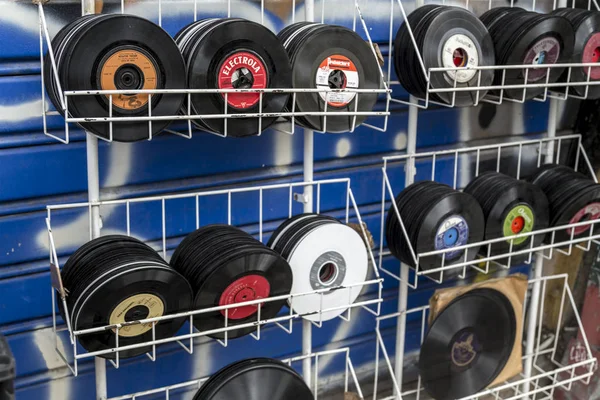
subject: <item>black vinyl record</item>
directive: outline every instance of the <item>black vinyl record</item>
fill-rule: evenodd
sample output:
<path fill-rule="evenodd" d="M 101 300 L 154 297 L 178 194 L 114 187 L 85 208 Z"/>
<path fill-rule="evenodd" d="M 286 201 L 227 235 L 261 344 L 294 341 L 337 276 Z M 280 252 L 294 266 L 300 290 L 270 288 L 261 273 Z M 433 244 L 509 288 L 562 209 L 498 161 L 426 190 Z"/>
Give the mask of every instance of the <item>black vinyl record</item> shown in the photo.
<path fill-rule="evenodd" d="M 56 35 L 52 42 L 62 90 L 128 90 L 151 89 L 186 89 L 185 66 L 181 54 L 172 38 L 161 28 L 148 20 L 135 16 L 119 14 L 85 16 L 68 25 Z M 116 94 L 112 96 L 112 117 L 148 117 L 150 102 L 152 116 L 176 115 L 184 99 L 184 94 L 147 94 Z M 129 142 L 142 140 L 158 134 L 170 124 L 170 120 L 152 120 L 152 132 L 147 124 L 138 121 L 113 123 L 113 137 L 114 141 Z M 76 118 L 94 118 L 109 117 L 109 96 L 105 95 L 91 96 L 70 96 L 68 102 L 69 115 Z M 63 113 L 60 97 L 49 57 L 46 56 L 44 67 L 45 82 L 50 98 L 57 109 Z M 110 138 L 110 124 L 105 122 L 81 122 L 82 128 L 106 139 Z"/>
<path fill-rule="evenodd" d="M 448 249 L 482 241 L 484 236 L 484 216 L 480 204 L 470 195 L 453 189 L 446 185 L 430 181 L 421 181 L 409 186 L 396 197 L 395 201 L 415 254 Z M 386 238 L 388 246 L 393 255 L 403 262 L 414 267 L 415 263 L 393 206 L 388 209 L 386 224 Z M 445 266 L 475 259 L 480 247 L 476 246 L 472 248 L 446 251 L 444 260 L 441 255 L 422 257 L 419 261 L 420 270 L 440 268 L 443 262 Z"/>
<path fill-rule="evenodd" d="M 292 286 L 293 276 L 289 264 L 278 254 L 242 230 L 226 225 L 209 225 L 189 234 L 176 249 L 171 260 L 171 265 L 190 281 L 195 295 L 194 309 L 203 309 L 240 303 L 289 294 Z M 259 305 L 246 305 L 225 310 L 199 314 L 194 317 L 194 325 L 201 331 L 225 328 L 225 315 L 230 326 L 257 322 Z M 285 299 L 280 301 L 260 303 L 260 319 L 265 320 L 275 317 L 285 303 Z M 232 339 L 246 335 L 255 331 L 257 326 L 252 326 L 228 331 L 227 337 Z M 221 339 L 225 338 L 225 332 L 220 332 L 208 336 Z"/>
<path fill-rule="evenodd" d="M 136 321 L 187 311 L 191 308 L 192 294 L 190 286 L 183 276 L 175 271 L 151 248 L 134 238 L 118 235 L 112 235 L 98 238 L 87 243 L 75 252 L 66 263 L 61 274 L 64 286 L 69 292 L 67 303 L 70 315 L 65 315 L 63 308 L 59 307 L 64 320 L 69 319 L 74 330 L 80 330 L 117 324 L 126 324 L 118 332 L 119 338 L 118 347 L 153 341 L 152 324 L 141 324 Z M 88 352 L 97 351 L 117 347 L 116 338 L 116 328 L 97 333 L 78 336 L 79 342 Z M 160 322 L 155 325 L 154 337 L 156 340 L 173 336 L 185 322 L 185 317 Z M 119 358 L 129 358 L 152 350 L 149 346 L 119 352 Z M 117 353 L 109 353 L 99 356 L 113 360 Z"/>
<path fill-rule="evenodd" d="M 507 297 L 500 292 L 492 289 L 476 289 L 460 296 L 451 302 L 435 319 L 429 329 L 422 345 L 419 361 L 419 371 L 425 391 L 437 400 L 450 400 L 465 397 L 479 392 L 489 386 L 504 368 L 512 352 L 517 335 L 515 311 Z"/>
<path fill-rule="evenodd" d="M 345 89 L 380 89 L 381 77 L 379 66 L 371 48 L 360 36 L 351 30 L 340 26 L 300 22 L 287 27 L 278 34 L 279 38 L 288 53 L 292 66 L 292 80 L 294 88 Z M 369 112 L 373 110 L 378 97 L 378 93 L 325 92 L 321 93 L 296 93 L 295 112 L 324 112 L 326 103 L 328 112 Z M 366 116 L 328 116 L 308 115 L 295 117 L 295 122 L 306 128 L 334 133 L 347 132 L 365 122 Z M 286 109 L 291 112 L 294 104 L 291 97 Z"/>
<path fill-rule="evenodd" d="M 314 396 L 300 375 L 293 369 L 280 361 L 264 358 L 257 358 L 237 362 L 225 367 L 213 375 L 194 396 L 194 400 L 232 400 L 236 399 L 255 400 L 287 400 L 291 399 L 298 400 L 313 400 Z"/>
<path fill-rule="evenodd" d="M 261 24 L 242 19 L 230 18 L 197 21 L 183 28 L 175 38 L 187 62 L 189 86 L 193 89 L 259 89 L 276 88 L 283 89 L 291 87 L 291 70 L 289 60 L 285 51 L 275 34 Z M 217 115 L 225 113 L 225 97 L 227 97 L 227 114 L 248 114 L 261 112 L 270 114 L 282 112 L 289 98 L 289 93 L 264 93 L 261 102 L 259 93 L 231 93 L 226 96 L 219 93 L 211 94 L 192 94 L 191 99 L 191 110 L 194 115 L 203 114 L 212 114 Z M 205 118 L 194 122 L 200 129 L 223 134 L 227 125 L 227 136 L 242 137 L 257 135 L 275 122 L 278 117 L 264 116 L 259 130 L 259 118 Z M 188 105 L 183 108 L 186 115 Z"/>
<path fill-rule="evenodd" d="M 557 82 L 565 68 L 545 68 L 546 65 L 567 63 L 571 61 L 575 36 L 573 29 L 569 21 L 562 16 L 549 14 L 540 14 L 519 8 L 502 7 L 485 12 L 480 18 L 487 28 L 493 40 L 496 53 L 496 64 L 501 65 L 540 65 L 540 68 L 496 70 L 494 84 L 517 85 Z M 524 89 L 505 89 L 502 95 L 515 99 L 531 99 L 545 92 L 545 88 L 531 88 Z"/>
<path fill-rule="evenodd" d="M 549 224 L 549 205 L 545 193 L 538 187 L 526 181 L 516 179 L 500 173 L 493 172 L 483 174 L 471 181 L 463 191 L 473 195 L 482 207 L 486 219 L 485 240 L 507 237 L 531 232 L 547 228 Z M 539 246 L 544 241 L 544 235 L 539 235 L 509 239 L 505 242 L 492 243 L 490 255 L 497 255 L 507 253 L 512 249 L 513 252 Z M 511 265 L 528 259 L 528 254 L 511 257 Z M 481 248 L 481 253 L 487 256 L 488 252 L 488 246 Z M 497 260 L 503 263 L 508 260 Z"/>
<path fill-rule="evenodd" d="M 487 66 L 495 64 L 494 48 L 490 36 L 482 22 L 470 11 L 457 7 L 429 5 L 418 8 L 407 17 L 426 69 L 441 67 L 447 68 Z M 424 74 L 408 30 L 408 26 L 405 22 L 399 29 L 394 44 L 394 62 L 396 73 L 403 87 L 411 94 L 420 98 L 426 98 L 428 86 L 435 89 L 460 87 L 489 86 L 492 82 L 494 74 L 492 70 L 484 70 L 480 73 L 475 70 L 467 70 L 440 72 L 431 72 L 429 84 Z M 430 100 L 452 104 L 454 96 L 454 106 L 472 106 L 477 99 L 477 91 L 458 91 L 446 93 L 430 93 Z M 486 91 L 479 91 L 479 100 L 485 96 Z"/>
<path fill-rule="evenodd" d="M 550 208 L 551 227 L 561 226 L 588 221 L 594 221 L 600 218 L 600 185 L 586 176 L 566 166 L 551 164 L 541 166 L 535 174 L 529 178 L 530 182 L 540 187 L 548 197 Z M 572 239 L 584 238 L 590 235 L 591 224 L 568 229 L 556 231 L 553 237 L 551 232 L 546 237 L 546 242 L 565 242 Z"/>
<path fill-rule="evenodd" d="M 576 63 L 597 63 L 600 59 L 600 12 L 573 8 L 559 8 L 552 13 L 568 19 L 571 23 L 575 32 L 575 43 L 571 62 Z M 595 82 L 600 80 L 600 68 L 596 67 L 571 68 L 570 82 L 590 82 Z M 574 86 L 569 89 L 571 93 L 590 99 L 596 99 L 600 98 L 600 86 L 596 85 L 590 86 Z M 568 71 L 566 71 L 560 79 L 564 81 L 568 78 Z"/>

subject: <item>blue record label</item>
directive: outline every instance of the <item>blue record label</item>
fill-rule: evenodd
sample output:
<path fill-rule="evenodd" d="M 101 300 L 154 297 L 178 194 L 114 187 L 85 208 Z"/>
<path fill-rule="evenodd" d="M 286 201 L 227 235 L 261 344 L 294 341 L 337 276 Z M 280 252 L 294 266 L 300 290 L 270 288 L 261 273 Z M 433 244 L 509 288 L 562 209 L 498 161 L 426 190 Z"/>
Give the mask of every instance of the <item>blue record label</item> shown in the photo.
<path fill-rule="evenodd" d="M 435 250 L 440 250 L 462 246 L 468 243 L 469 233 L 469 228 L 467 223 L 464 218 L 458 215 L 453 215 L 442 222 L 437 231 L 435 241 Z M 447 260 L 453 259 L 463 254 L 463 250 L 447 251 L 445 258 Z"/>

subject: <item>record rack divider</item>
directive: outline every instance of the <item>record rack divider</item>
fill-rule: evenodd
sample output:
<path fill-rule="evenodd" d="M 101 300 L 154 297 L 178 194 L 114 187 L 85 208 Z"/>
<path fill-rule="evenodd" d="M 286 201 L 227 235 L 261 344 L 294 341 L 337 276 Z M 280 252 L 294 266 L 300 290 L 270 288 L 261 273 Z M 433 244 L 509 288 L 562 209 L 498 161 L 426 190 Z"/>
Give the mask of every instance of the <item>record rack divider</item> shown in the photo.
<path fill-rule="evenodd" d="M 48 50 L 49 59 L 51 64 L 51 72 L 56 82 L 64 120 L 64 135 L 54 134 L 47 129 L 47 117 L 61 114 L 57 111 L 46 111 L 46 91 L 43 73 L 41 77 L 41 113 L 45 135 L 65 144 L 70 143 L 70 123 L 109 123 L 109 136 L 105 137 L 88 132 L 102 141 L 113 142 L 113 122 L 134 122 L 148 123 L 148 140 L 153 140 L 152 125 L 153 121 L 173 120 L 186 122 L 188 128 L 181 132 L 169 129 L 163 131 L 190 139 L 195 129 L 191 121 L 203 119 L 221 119 L 225 121 L 223 133 L 207 132 L 222 137 L 228 137 L 227 121 L 234 118 L 257 118 L 260 137 L 263 118 L 274 117 L 287 117 L 289 121 L 275 123 L 272 128 L 282 133 L 292 135 L 296 133 L 295 118 L 301 116 L 323 116 L 323 133 L 327 132 L 327 121 L 330 116 L 346 116 L 353 117 L 350 132 L 355 132 L 357 116 L 364 116 L 383 119 L 382 126 L 364 122 L 360 125 L 381 132 L 386 132 L 390 114 L 391 90 L 380 64 L 376 47 L 373 42 L 359 4 L 359 0 L 354 0 L 352 4 L 354 9 L 353 24 L 354 31 L 366 37 L 372 51 L 374 61 L 377 65 L 380 78 L 380 89 L 360 89 L 348 88 L 338 89 L 322 88 L 210 89 L 171 89 L 109 90 L 87 90 L 67 91 L 63 90 L 58 78 L 58 70 L 45 15 L 44 6 L 50 0 L 31 0 L 38 5 L 40 42 L 40 59 L 42 72 L 45 68 L 44 47 Z M 193 94 L 209 95 L 216 93 L 222 94 L 225 99 L 233 93 L 259 93 L 261 105 L 264 93 L 288 93 L 292 98 L 292 105 L 296 104 L 297 93 L 319 93 L 329 97 L 333 93 L 354 93 L 356 100 L 366 93 L 375 93 L 385 96 L 385 109 L 381 110 L 359 111 L 357 100 L 353 111 L 340 112 L 328 110 L 327 101 L 323 110 L 302 112 L 294 108 L 289 112 L 266 113 L 262 109 L 257 113 L 233 114 L 229 112 L 226 100 L 221 114 L 194 115 L 189 106 L 182 113 L 175 115 L 152 115 L 152 109 L 148 106 L 148 116 L 114 116 L 112 112 L 113 96 L 121 94 L 158 94 L 165 93 L 185 95 L 189 105 Z M 70 115 L 68 98 L 102 95 L 108 96 L 108 115 L 99 116 L 87 115 L 83 118 L 77 118 Z M 305 0 L 304 4 L 307 18 L 314 21 L 314 0 Z M 82 0 L 82 13 L 95 10 L 92 0 Z M 162 23 L 162 0 L 158 0 L 159 25 Z M 193 0 L 194 10 L 194 20 L 198 20 L 197 7 L 198 0 Z M 261 17 L 264 23 L 264 4 L 265 0 L 261 0 Z M 125 0 L 120 0 L 122 13 L 125 13 Z M 227 0 L 229 18 L 231 15 L 231 0 Z M 322 0 L 322 13 L 326 10 L 327 0 Z M 356 30 L 358 21 L 363 30 Z M 296 7 L 296 0 L 292 0 L 292 7 Z M 326 21 L 324 13 L 320 22 Z M 292 23 L 297 16 L 294 11 Z"/>
<path fill-rule="evenodd" d="M 112 221 L 110 226 L 115 229 L 125 229 L 126 235 L 131 235 L 132 228 L 138 225 L 131 210 L 135 205 L 159 204 L 162 209 L 160 223 L 162 234 L 159 251 L 163 258 L 167 258 L 167 225 L 173 201 L 187 200 L 195 205 L 190 211 L 197 228 L 201 226 L 202 209 L 200 199 L 209 198 L 222 201 L 228 213 L 223 222 L 232 225 L 235 196 L 254 195 L 258 201 L 258 239 L 262 241 L 264 221 L 268 218 L 265 212 L 264 197 L 277 191 L 287 192 L 287 217 L 293 217 L 293 203 L 304 196 L 296 191 L 306 192 L 306 187 L 311 186 L 315 199 L 316 214 L 323 211 L 321 202 L 324 190 L 343 190 L 345 200 L 335 208 L 345 210 L 344 223 L 354 220 L 362 227 L 362 239 L 368 242 L 365 228 L 348 178 L 333 179 L 218 190 L 170 195 L 47 206 L 46 222 L 49 236 L 51 270 L 54 274 L 52 290 L 53 330 L 57 344 L 56 351 L 75 376 L 78 376 L 78 361 L 97 356 L 115 354 L 115 361 L 109 360 L 116 369 L 120 366 L 120 352 L 136 348 L 152 348 L 151 352 L 146 354 L 154 362 L 157 357 L 156 345 L 176 342 L 190 354 L 194 353 L 194 338 L 224 332 L 224 340 L 217 340 L 223 347 L 228 347 L 228 332 L 242 328 L 256 328 L 255 333 L 251 333 L 255 340 L 261 340 L 261 328 L 268 324 L 277 326 L 289 334 L 293 333 L 293 321 L 304 316 L 293 309 L 294 301 L 311 296 L 319 296 L 320 305 L 318 312 L 321 316 L 327 311 L 344 310 L 338 318 L 349 322 L 352 317 L 352 308 L 360 307 L 377 317 L 380 313 L 383 285 L 372 250 L 368 249 L 368 256 L 374 278 L 359 282 L 301 293 L 291 294 L 184 312 L 136 321 L 132 323 L 151 325 L 154 339 L 155 326 L 161 321 L 184 318 L 188 321 L 190 330 L 168 338 L 152 340 L 124 346 L 118 344 L 119 330 L 131 323 L 117 324 L 80 330 L 76 330 L 69 320 L 65 321 L 67 329 L 57 329 L 56 292 L 60 294 L 59 307 L 63 307 L 64 315 L 71 315 L 64 294 L 65 289 L 57 277 L 60 264 L 58 256 L 60 245 L 56 241 L 52 229 L 53 216 L 62 212 L 87 212 L 90 219 L 90 240 L 93 236 L 93 209 L 104 207 L 110 207 L 124 214 L 124 220 Z M 77 345 L 79 337 L 96 333 L 111 331 L 115 334 L 115 346 L 107 349 L 81 353 Z M 258 309 L 256 320 L 237 325 L 228 325 L 228 310 L 242 305 L 256 305 Z M 225 319 L 223 327 L 204 331 L 195 330 L 193 322 L 195 316 L 216 311 L 224 313 Z M 272 318 L 261 318 L 260 310 L 263 304 L 283 300 L 291 304 L 289 311 Z M 348 291 L 348 303 L 329 305 L 323 301 L 326 292 Z M 372 287 L 378 295 L 352 302 L 350 297 L 352 287 Z M 69 354 L 61 349 L 59 333 L 66 330 L 68 336 L 67 347 Z M 308 322 L 320 328 L 323 323 L 322 318 Z M 311 351 L 302 360 L 314 358 Z M 95 358 L 104 364 L 104 358 Z M 310 386 L 315 388 L 316 381 Z"/>
<path fill-rule="evenodd" d="M 102 222 L 99 210 L 100 205 L 98 145 L 98 138 L 112 143 L 112 129 L 113 121 L 126 120 L 126 117 L 112 117 L 112 112 L 108 117 L 86 118 L 86 122 L 109 122 L 111 135 L 108 139 L 86 131 L 86 143 L 89 209 L 90 217 L 91 239 L 99 237 L 102 226 Z M 42 93 L 42 115 L 44 134 L 67 145 L 70 141 L 69 124 L 77 121 L 69 115 L 67 96 L 107 94 L 111 105 L 113 96 L 121 91 L 100 91 L 96 93 L 78 91 L 64 92 L 58 83 L 65 120 L 64 138 L 48 132 L 47 117 L 53 115 L 59 115 L 58 111 L 50 112 L 46 111 L 46 104 L 44 78 L 42 73 L 41 89 Z M 337 91 L 355 92 L 357 97 L 364 93 L 374 92 L 386 95 L 386 109 L 382 111 L 360 112 L 356 109 L 352 112 L 348 112 L 347 116 L 354 116 L 351 132 L 356 128 L 356 116 L 361 115 L 383 117 L 383 127 L 365 123 L 362 125 L 381 132 L 387 131 L 390 100 L 390 90 L 386 83 L 384 73 L 379 66 L 381 78 L 381 89 L 345 89 Z M 38 5 L 39 15 L 40 47 L 40 59 L 42 71 L 44 67 L 44 43 L 47 47 L 53 74 L 57 78 L 57 70 L 43 6 L 51 0 L 31 0 Z M 303 351 L 302 365 L 304 378 L 310 387 L 312 375 L 310 362 L 314 357 L 312 350 L 312 323 L 303 319 Z M 304 130 L 304 180 L 313 183 L 314 132 L 310 130 Z M 96 399 L 101 400 L 107 399 L 106 363 L 104 359 L 95 357 Z M 373 51 L 373 56 L 377 60 L 377 54 L 357 0 L 355 0 L 353 27 L 356 32 L 357 16 L 361 19 L 361 25 Z M 299 201 L 304 202 L 304 212 L 312 212 L 313 185 L 306 185 L 302 196 L 298 196 Z M 192 137 L 192 120 L 202 116 L 171 116 L 178 120 L 188 120 L 188 134 L 166 129 L 167 132 L 188 138 Z M 284 116 L 292 117 L 289 130 L 275 127 L 273 128 L 288 134 L 295 134 L 294 118 L 299 115 L 316 115 L 316 113 L 298 113 L 294 111 Z M 95 0 L 81 0 L 82 15 L 95 14 Z M 304 0 L 307 21 L 314 21 L 314 0 Z M 157 119 L 149 112 L 148 117 L 142 117 L 140 121 L 149 121 L 149 135 L 148 140 L 152 140 L 152 120 Z M 300 91 L 322 92 L 324 90 L 302 89 L 284 89 L 283 92 L 290 92 L 293 97 Z M 158 0 L 158 22 L 162 27 L 162 0 Z M 212 93 L 216 91 L 208 90 L 185 90 L 188 97 L 193 93 Z M 324 116 L 324 132 L 326 132 L 327 116 L 333 114 L 327 110 L 327 105 L 323 113 L 318 114 Z M 379 301 L 381 301 L 381 279 L 373 263 L 379 287 Z M 50 250 L 51 264 L 53 256 L 58 263 L 53 243 Z M 264 23 L 264 0 L 261 0 L 261 22 Z M 198 0 L 194 0 L 194 20 L 197 20 L 197 6 Z M 324 22 L 326 1 L 322 1 L 322 22 Z M 228 115 L 226 105 L 222 118 L 235 118 L 235 115 Z M 293 22 L 296 18 L 295 12 L 296 0 L 292 0 Z M 227 0 L 228 16 L 231 16 L 231 0 Z M 260 111 L 256 116 L 261 126 L 263 115 Z M 47 222 L 51 243 L 53 242 L 49 219 Z M 121 12 L 125 13 L 125 0 L 121 0 Z M 228 90 L 217 90 L 227 97 Z M 237 88 L 234 92 L 252 91 Z M 261 102 L 263 94 L 269 89 L 260 91 Z M 54 330 L 56 333 L 56 319 L 54 315 Z M 355 201 L 348 185 L 349 194 Z M 380 313 L 378 304 L 376 314 Z M 69 366 L 76 375 L 76 365 L 74 370 Z M 319 189 L 321 184 L 315 182 Z M 227 136 L 226 128 L 223 136 Z M 53 295 L 53 305 L 55 300 Z"/>
<path fill-rule="evenodd" d="M 590 87 L 600 85 L 600 80 L 590 81 L 590 72 L 593 67 L 597 67 L 597 63 L 560 63 L 544 66 L 548 71 L 545 82 L 528 82 L 528 72 L 541 67 L 533 64 L 517 65 L 507 65 L 448 67 L 426 67 L 417 45 L 413 30 L 407 20 L 408 15 L 402 0 L 390 0 L 391 8 L 389 46 L 393 48 L 394 39 L 393 22 L 399 8 L 401 20 L 407 24 L 412 45 L 415 49 L 416 55 L 427 84 L 425 98 L 410 97 L 409 101 L 399 98 L 395 98 L 389 93 L 391 102 L 417 107 L 421 109 L 426 109 L 431 105 L 447 107 L 455 107 L 457 93 L 468 92 L 476 92 L 474 107 L 481 102 L 499 105 L 504 102 L 525 103 L 527 89 L 544 88 L 544 92 L 532 100 L 543 102 L 552 99 L 565 100 L 572 98 L 583 100 L 587 99 Z M 458 74 L 454 74 L 453 87 L 443 88 L 436 88 L 431 85 L 431 77 L 435 74 L 444 74 L 463 70 L 476 71 L 478 84 L 465 87 L 457 87 L 457 78 Z M 502 80 L 499 85 L 481 86 L 481 73 L 491 70 L 502 76 Z M 506 73 L 511 70 L 525 70 L 522 84 L 506 84 Z M 549 82 L 550 70 L 567 68 L 567 76 L 564 82 Z M 576 68 L 587 69 L 587 81 L 579 82 L 570 79 L 575 75 L 571 72 Z M 452 94 L 452 101 L 448 103 L 431 100 L 431 94 Z M 400 86 L 400 81 L 391 81 L 391 67 L 388 66 L 387 87 L 391 89 Z M 523 90 L 522 98 L 510 98 L 505 95 L 505 90 Z M 596 0 L 587 0 L 587 10 L 600 11 L 600 6 Z M 471 0 L 461 0 L 450 5 L 468 9 Z M 569 0 L 553 0 L 552 9 L 560 7 L 566 7 Z M 499 90 L 499 95 L 491 95 L 481 96 L 481 91 Z M 585 89 L 583 95 L 574 93 L 569 88 L 581 87 Z M 431 4 L 437 4 L 446 5 L 446 0 L 434 0 Z M 389 66 L 393 63 L 392 51 L 387 54 Z M 423 5 L 423 0 L 415 0 L 415 9 Z M 531 10 L 535 10 L 537 0 L 531 0 Z M 575 8 L 576 0 L 570 0 L 569 6 Z M 492 8 L 492 0 L 487 0 L 488 10 Z M 510 0 L 510 7 L 515 6 L 516 0 Z M 527 8 L 527 5 L 519 3 L 518 7 Z"/>

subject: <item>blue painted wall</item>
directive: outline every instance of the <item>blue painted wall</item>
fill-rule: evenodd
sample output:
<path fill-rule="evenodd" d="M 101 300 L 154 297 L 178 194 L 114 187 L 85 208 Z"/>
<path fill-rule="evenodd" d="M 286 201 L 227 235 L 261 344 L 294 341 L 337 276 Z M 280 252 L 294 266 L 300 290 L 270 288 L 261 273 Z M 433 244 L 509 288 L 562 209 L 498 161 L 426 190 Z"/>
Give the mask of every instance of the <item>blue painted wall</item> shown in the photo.
<path fill-rule="evenodd" d="M 46 205 L 86 200 L 86 176 L 85 137 L 81 131 L 73 130 L 71 145 L 60 144 L 42 134 L 38 22 L 37 8 L 27 1 L 0 1 L 0 332 L 7 336 L 17 360 L 17 399 L 22 400 L 47 400 L 94 399 L 93 364 L 81 363 L 79 377 L 73 378 L 55 353 L 50 327 L 52 323 L 48 266 L 48 240 L 44 222 Z M 208 134 L 196 133 L 191 141 L 175 136 L 163 135 L 150 142 L 130 144 L 100 144 L 101 195 L 103 199 L 142 196 L 223 187 L 297 181 L 302 179 L 303 138 L 301 134 L 291 136 L 268 130 L 260 137 L 241 140 L 219 138 Z M 176 346 L 161 347 L 162 356 L 153 364 L 146 358 L 128 360 L 119 371 L 109 367 L 109 395 L 113 396 L 204 376 L 232 361 L 251 356 L 284 357 L 297 354 L 301 349 L 300 325 L 298 321 L 291 336 L 274 327 L 265 329 L 260 343 L 249 337 L 231 342 L 227 349 L 209 340 L 200 340 L 192 357 Z M 381 180 L 381 156 L 402 151 L 406 145 L 407 113 L 404 107 L 394 106 L 387 133 L 361 128 L 353 134 L 315 136 L 316 178 L 349 177 L 363 217 L 379 244 Z M 465 141 L 540 132 L 545 129 L 546 104 L 529 104 L 455 110 L 434 108 L 420 113 L 418 147 L 422 149 Z M 372 368 L 375 347 L 373 318 L 365 312 L 357 312 L 350 323 L 332 321 L 314 332 L 314 349 L 352 345 L 354 365 Z M 53 224 L 61 259 L 65 260 L 87 235 L 87 216 L 65 211 L 56 215 Z M 371 35 L 386 55 L 389 8 L 388 0 L 371 0 L 364 9 Z M 160 238 L 159 207 L 140 207 L 133 211 L 134 218 L 145 222 L 132 227 L 132 234 L 152 242 Z M 193 2 L 164 1 L 163 25 L 172 35 L 192 20 Z M 79 14 L 79 2 L 64 1 L 45 7 L 51 34 Z M 276 31 L 291 22 L 291 1 L 267 1 L 266 25 Z M 194 223 L 189 214 L 174 212 L 168 226 L 169 249 L 173 249 Z M 353 10 L 349 0 L 336 0 L 328 2 L 326 21 L 351 26 Z M 252 231 L 256 229 L 257 213 L 250 202 L 235 210 L 234 221 Z M 260 1 L 241 1 L 233 4 L 234 15 L 260 21 Z M 133 1 L 127 4 L 127 11 L 157 21 L 157 2 Z M 388 279 L 385 284 L 383 313 L 395 312 L 397 303 L 397 283 Z M 201 17 L 225 15 L 226 2 L 200 1 L 198 9 Z M 408 299 L 411 307 L 426 303 L 434 287 L 425 281 Z M 102 211 L 105 226 L 122 230 L 123 209 Z M 342 215 L 344 206 L 325 194 L 323 206 L 334 215 Z M 283 213 L 267 215 L 265 229 L 272 230 L 283 219 Z M 49 129 L 62 136 L 63 121 L 58 116 L 49 119 Z M 409 323 L 409 347 L 414 350 L 418 337 L 418 326 Z M 403 170 L 398 168 L 390 172 L 396 188 L 403 187 Z M 339 362 L 321 366 L 324 375 L 342 371 Z M 389 324 L 383 334 L 392 346 L 394 327 Z M 103 4 L 105 12 L 116 11 L 116 3 Z M 287 202 L 287 194 L 282 192 L 273 202 Z M 214 215 L 224 215 L 223 207 L 215 206 Z M 397 264 L 393 259 L 385 259 L 390 269 Z M 301 3 L 296 9 L 296 15 L 304 15 Z M 373 120 L 374 124 L 382 126 L 383 120 Z M 395 96 L 406 96 L 399 88 Z M 191 398 L 189 393 L 176 398 Z M 318 18 L 321 3 L 317 1 Z"/>

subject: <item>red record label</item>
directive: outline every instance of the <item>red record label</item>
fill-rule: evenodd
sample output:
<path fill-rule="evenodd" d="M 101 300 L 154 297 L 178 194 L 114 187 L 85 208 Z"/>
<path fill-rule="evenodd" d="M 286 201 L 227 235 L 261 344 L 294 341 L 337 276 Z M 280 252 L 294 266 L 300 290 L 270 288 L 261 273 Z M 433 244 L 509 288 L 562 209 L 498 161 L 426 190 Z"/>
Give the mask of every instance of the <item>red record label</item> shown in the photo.
<path fill-rule="evenodd" d="M 600 216 L 600 203 L 590 203 L 585 207 L 578 211 L 575 215 L 569 222 L 569 224 L 572 224 L 585 221 L 590 221 L 597 220 Z M 590 229 L 590 225 L 586 225 L 567 230 L 569 235 L 571 234 L 571 231 L 574 231 L 574 235 L 578 235 Z"/>
<path fill-rule="evenodd" d="M 219 306 L 223 306 L 233 304 L 252 301 L 269 297 L 270 291 L 270 285 L 267 279 L 260 275 L 247 275 L 231 283 L 223 292 L 220 298 Z M 258 309 L 258 305 L 248 305 L 238 307 L 230 308 L 228 312 L 228 318 L 234 320 L 242 319 L 250 316 L 256 313 Z M 226 310 L 221 310 L 221 314 L 225 316 Z"/>
<path fill-rule="evenodd" d="M 247 52 L 237 52 L 228 57 L 222 64 L 219 70 L 218 83 L 219 89 L 245 88 L 263 89 L 267 87 L 267 73 L 264 65 L 261 59 L 254 54 Z M 240 109 L 244 109 L 252 107 L 258 103 L 260 99 L 260 93 L 230 93 L 227 97 L 228 105 Z M 226 94 L 223 94 L 224 99 Z"/>
<path fill-rule="evenodd" d="M 600 59 L 600 33 L 594 33 L 588 40 L 583 50 L 582 63 L 597 63 Z M 587 67 L 583 67 L 584 72 L 587 76 L 590 70 L 590 77 L 592 80 L 596 80 L 600 79 L 600 67 L 592 67 L 591 69 Z"/>

